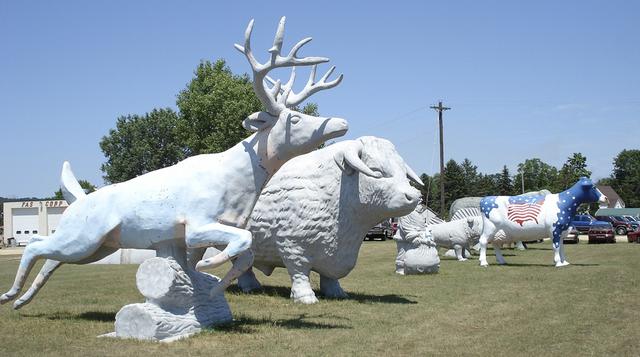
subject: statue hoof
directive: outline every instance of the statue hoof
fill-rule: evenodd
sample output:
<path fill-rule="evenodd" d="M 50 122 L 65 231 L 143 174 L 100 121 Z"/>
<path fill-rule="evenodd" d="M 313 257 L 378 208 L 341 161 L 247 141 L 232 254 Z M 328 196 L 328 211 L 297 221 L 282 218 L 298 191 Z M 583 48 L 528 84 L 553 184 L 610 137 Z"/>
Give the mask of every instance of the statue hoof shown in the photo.
<path fill-rule="evenodd" d="M 14 310 L 18 310 L 24 306 L 25 306 L 27 302 L 22 300 L 18 300 L 14 302 L 13 307 Z"/>
<path fill-rule="evenodd" d="M 570 263 L 566 261 L 562 261 L 564 262 L 559 262 L 554 265 L 557 267 L 562 267 L 570 265 Z"/>
<path fill-rule="evenodd" d="M 486 262 L 481 262 L 480 265 L 482 267 L 487 267 L 490 265 Z"/>
<path fill-rule="evenodd" d="M 304 296 L 298 297 L 294 299 L 294 302 L 304 304 L 314 304 L 319 302 L 317 301 L 319 301 L 315 295 L 308 295 Z"/>
<path fill-rule="evenodd" d="M 15 297 L 15 295 L 11 295 L 8 293 L 6 293 L 0 296 L 0 304 L 4 304 L 14 299 Z"/>

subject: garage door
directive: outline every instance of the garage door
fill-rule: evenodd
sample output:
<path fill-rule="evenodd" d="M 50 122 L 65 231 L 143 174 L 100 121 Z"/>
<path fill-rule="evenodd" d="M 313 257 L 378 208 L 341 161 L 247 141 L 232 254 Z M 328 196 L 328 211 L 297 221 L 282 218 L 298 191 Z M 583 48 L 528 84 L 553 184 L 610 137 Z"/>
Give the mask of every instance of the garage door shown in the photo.
<path fill-rule="evenodd" d="M 17 244 L 22 245 L 26 245 L 33 234 L 39 234 L 38 230 L 39 226 L 38 221 L 38 208 L 17 208 L 12 210 L 12 220 L 13 236 L 15 239 Z"/>
<path fill-rule="evenodd" d="M 50 235 L 54 233 L 58 225 L 63 213 L 66 208 L 67 207 L 49 207 L 51 208 L 47 208 L 47 213 L 48 231 L 45 235 Z"/>

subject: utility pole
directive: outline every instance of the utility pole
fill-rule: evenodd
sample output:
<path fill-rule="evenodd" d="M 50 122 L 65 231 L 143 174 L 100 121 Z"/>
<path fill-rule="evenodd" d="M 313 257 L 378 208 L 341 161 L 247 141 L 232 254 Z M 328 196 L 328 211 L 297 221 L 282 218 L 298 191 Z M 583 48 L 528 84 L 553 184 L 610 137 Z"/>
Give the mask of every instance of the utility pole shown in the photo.
<path fill-rule="evenodd" d="M 431 106 L 430 108 L 438 111 L 439 128 L 440 148 L 440 194 L 441 218 L 445 218 L 445 203 L 444 180 L 444 155 L 443 132 L 443 112 L 452 108 L 442 106 L 442 101 L 439 101 L 438 106 Z"/>

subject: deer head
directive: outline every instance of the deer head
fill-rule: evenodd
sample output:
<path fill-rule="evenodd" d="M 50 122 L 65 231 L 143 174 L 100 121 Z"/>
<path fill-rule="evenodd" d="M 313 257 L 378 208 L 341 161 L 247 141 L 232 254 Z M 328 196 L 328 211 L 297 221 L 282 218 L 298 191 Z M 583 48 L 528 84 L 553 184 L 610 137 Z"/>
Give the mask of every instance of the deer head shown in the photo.
<path fill-rule="evenodd" d="M 258 62 L 251 51 L 250 42 L 254 21 L 251 20 L 245 32 L 245 39 L 244 46 L 236 44 L 236 48 L 245 55 L 253 71 L 253 85 L 254 91 L 264 106 L 266 111 L 254 113 L 244 120 L 243 125 L 246 129 L 257 132 L 260 154 L 265 155 L 267 164 L 278 166 L 291 158 L 311 151 L 327 140 L 344 135 L 349 127 L 344 119 L 338 118 L 316 117 L 302 113 L 293 109 L 311 95 L 321 90 L 337 86 L 342 81 L 343 75 L 332 81 L 326 81 L 334 70 L 333 66 L 317 83 L 315 80 L 316 66 L 321 63 L 328 62 L 329 58 L 319 57 L 310 57 L 298 58 L 297 53 L 303 45 L 309 42 L 312 38 L 306 38 L 298 42 L 285 57 L 281 55 L 284 33 L 285 17 L 281 17 L 273 45 L 268 51 L 271 58 L 263 64 Z M 292 88 L 295 80 L 295 70 L 296 66 L 312 66 L 310 77 L 304 88 L 298 93 L 294 93 Z M 278 67 L 292 67 L 291 75 L 287 83 L 283 85 L 280 80 L 275 81 L 267 76 L 268 72 Z M 272 84 L 269 88 L 268 80 Z"/>

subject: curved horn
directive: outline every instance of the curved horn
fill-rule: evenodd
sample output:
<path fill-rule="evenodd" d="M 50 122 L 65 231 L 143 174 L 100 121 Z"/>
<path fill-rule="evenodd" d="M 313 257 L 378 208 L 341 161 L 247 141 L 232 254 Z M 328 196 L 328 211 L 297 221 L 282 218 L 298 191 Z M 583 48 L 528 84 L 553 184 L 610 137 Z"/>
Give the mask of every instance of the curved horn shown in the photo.
<path fill-rule="evenodd" d="M 405 163 L 405 165 L 407 172 L 407 177 L 411 180 L 417 184 L 421 186 L 424 186 L 424 184 L 416 173 Z"/>
<path fill-rule="evenodd" d="M 379 172 L 374 172 L 361 160 L 360 156 L 362 152 L 363 147 L 361 143 L 358 142 L 351 145 L 344 150 L 335 154 L 334 159 L 338 165 L 342 170 L 346 169 L 345 164 L 347 164 L 352 168 L 368 176 L 376 178 L 379 178 L 383 175 Z"/>

